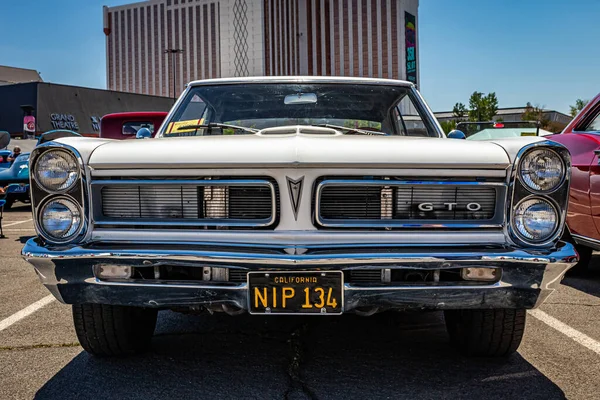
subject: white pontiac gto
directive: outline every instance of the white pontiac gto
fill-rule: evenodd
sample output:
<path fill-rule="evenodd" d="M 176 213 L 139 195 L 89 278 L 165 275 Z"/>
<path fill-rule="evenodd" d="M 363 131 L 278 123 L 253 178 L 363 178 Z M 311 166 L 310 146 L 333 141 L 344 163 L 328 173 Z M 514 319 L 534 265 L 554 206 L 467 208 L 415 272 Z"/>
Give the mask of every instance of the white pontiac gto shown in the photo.
<path fill-rule="evenodd" d="M 394 80 L 317 77 L 278 77 L 206 80 L 190 83 L 153 139 L 124 141 L 76 137 L 60 132 L 34 150 L 31 157 L 31 193 L 37 236 L 27 242 L 21 254 L 33 265 L 44 285 L 62 302 L 72 304 L 76 331 L 83 348 L 96 356 L 139 352 L 149 347 L 159 309 L 276 315 L 333 315 L 355 313 L 366 316 L 386 310 L 443 309 L 451 341 L 466 355 L 502 356 L 515 352 L 522 338 L 527 310 L 538 306 L 555 290 L 565 272 L 578 260 L 572 245 L 560 241 L 565 221 L 570 173 L 570 155 L 562 145 L 536 137 L 478 142 L 448 139 L 412 83 Z M 137 137 L 148 138 L 151 132 L 141 128 Z"/>

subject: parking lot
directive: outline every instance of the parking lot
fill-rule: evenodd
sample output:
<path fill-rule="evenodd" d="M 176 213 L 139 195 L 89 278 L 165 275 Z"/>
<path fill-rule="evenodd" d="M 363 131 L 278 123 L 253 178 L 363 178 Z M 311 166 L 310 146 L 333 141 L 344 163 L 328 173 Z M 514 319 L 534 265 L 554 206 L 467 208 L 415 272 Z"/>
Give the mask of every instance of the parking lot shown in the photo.
<path fill-rule="evenodd" d="M 87 355 L 78 344 L 72 325 L 70 307 L 51 300 L 32 269 L 20 256 L 21 244 L 34 234 L 29 207 L 18 205 L 4 215 L 5 237 L 0 243 L 0 399 L 53 398 L 252 398 L 286 399 L 367 398 L 598 398 L 600 367 L 600 267 L 584 278 L 567 277 L 559 291 L 538 312 L 529 315 L 526 334 L 518 354 L 506 360 L 472 359 L 461 357 L 449 347 L 442 314 L 437 312 L 383 314 L 367 318 L 354 316 L 313 318 L 230 316 L 194 316 L 165 311 L 160 313 L 152 353 L 125 359 L 99 359 Z"/>

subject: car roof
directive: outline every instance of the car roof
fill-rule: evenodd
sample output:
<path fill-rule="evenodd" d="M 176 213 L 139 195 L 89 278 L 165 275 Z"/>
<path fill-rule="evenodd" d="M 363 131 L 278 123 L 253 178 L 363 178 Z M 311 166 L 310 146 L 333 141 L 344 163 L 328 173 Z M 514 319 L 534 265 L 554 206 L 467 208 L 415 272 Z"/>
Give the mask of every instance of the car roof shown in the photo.
<path fill-rule="evenodd" d="M 346 84 L 387 85 L 411 87 L 415 85 L 410 82 L 401 80 L 358 77 L 343 77 L 321 76 L 272 76 L 268 77 L 262 76 L 256 76 L 252 77 L 245 77 L 223 78 L 200 80 L 193 81 L 188 84 L 190 86 L 219 85 L 253 83 L 329 83 Z"/>

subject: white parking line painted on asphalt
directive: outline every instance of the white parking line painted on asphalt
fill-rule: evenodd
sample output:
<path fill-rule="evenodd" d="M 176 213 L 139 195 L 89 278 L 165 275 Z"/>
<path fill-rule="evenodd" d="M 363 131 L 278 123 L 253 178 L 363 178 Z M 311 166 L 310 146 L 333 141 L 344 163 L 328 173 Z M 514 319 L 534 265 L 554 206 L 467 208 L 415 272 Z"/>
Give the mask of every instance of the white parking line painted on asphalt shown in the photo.
<path fill-rule="evenodd" d="M 12 315 L 5 319 L 0 321 L 0 332 L 7 328 L 19 321 L 32 314 L 50 303 L 55 300 L 54 295 L 49 295 L 34 303 Z"/>
<path fill-rule="evenodd" d="M 12 223 L 7 224 L 3 224 L 3 226 L 4 228 L 20 224 L 30 222 L 32 221 L 32 219 L 28 219 L 26 220 L 20 221 Z"/>
<path fill-rule="evenodd" d="M 599 355 L 600 355 L 600 342 L 597 341 L 579 331 L 560 321 L 546 313 L 538 309 L 529 310 L 529 314 L 572 339 L 578 343 Z"/>

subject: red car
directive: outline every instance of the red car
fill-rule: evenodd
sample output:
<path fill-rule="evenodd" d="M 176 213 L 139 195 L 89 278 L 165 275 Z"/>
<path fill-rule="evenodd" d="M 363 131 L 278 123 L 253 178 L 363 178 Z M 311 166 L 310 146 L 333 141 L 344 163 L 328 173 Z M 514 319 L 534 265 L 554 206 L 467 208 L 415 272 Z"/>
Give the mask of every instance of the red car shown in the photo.
<path fill-rule="evenodd" d="M 167 116 L 168 112 L 125 112 L 110 114 L 103 116 L 101 120 L 100 133 L 100 138 L 121 139 L 135 139 L 138 130 L 142 128 L 147 128 L 151 131 L 153 136 Z"/>
<path fill-rule="evenodd" d="M 567 219 L 569 239 L 576 244 L 576 248 L 580 255 L 580 263 L 575 267 L 581 271 L 586 269 L 590 261 L 593 250 L 600 250 L 600 112 L 600 94 L 590 102 L 586 106 L 560 134 L 546 137 L 565 145 L 569 150 L 572 157 L 572 172 Z"/>

